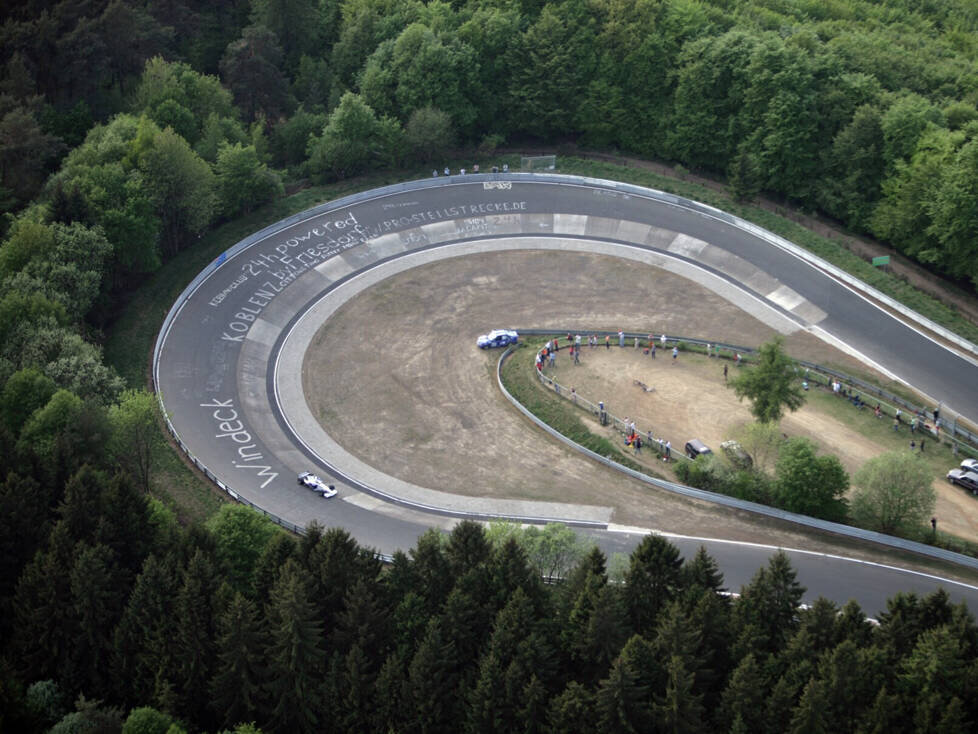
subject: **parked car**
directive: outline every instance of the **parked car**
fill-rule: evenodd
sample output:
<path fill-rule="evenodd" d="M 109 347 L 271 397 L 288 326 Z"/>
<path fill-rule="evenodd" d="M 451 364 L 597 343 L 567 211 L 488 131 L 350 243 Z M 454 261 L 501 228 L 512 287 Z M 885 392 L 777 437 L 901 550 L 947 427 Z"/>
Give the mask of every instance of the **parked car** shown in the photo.
<path fill-rule="evenodd" d="M 303 472 L 298 475 L 298 484 L 307 488 L 319 494 L 324 498 L 330 498 L 336 495 L 337 491 L 334 485 L 328 484 L 316 475 L 309 472 Z"/>
<path fill-rule="evenodd" d="M 740 443 L 734 440 L 729 440 L 721 443 L 720 447 L 724 454 L 733 466 L 739 469 L 748 470 L 752 468 L 753 464 L 752 456 L 744 449 Z"/>
<path fill-rule="evenodd" d="M 978 459 L 973 459 L 969 458 L 964 460 L 960 463 L 959 468 L 964 471 L 971 472 L 978 474 Z"/>
<path fill-rule="evenodd" d="M 947 475 L 947 479 L 953 484 L 957 485 L 969 490 L 974 494 L 978 494 L 978 473 L 963 470 L 959 468 L 950 470 Z"/>
<path fill-rule="evenodd" d="M 511 330 L 500 329 L 491 331 L 487 334 L 479 336 L 477 340 L 477 346 L 482 349 L 502 347 L 517 343 L 518 339 L 518 332 Z"/>
<path fill-rule="evenodd" d="M 703 455 L 712 454 L 711 449 L 698 439 L 691 439 L 685 443 L 685 455 L 691 459 L 696 459 L 698 456 Z"/>

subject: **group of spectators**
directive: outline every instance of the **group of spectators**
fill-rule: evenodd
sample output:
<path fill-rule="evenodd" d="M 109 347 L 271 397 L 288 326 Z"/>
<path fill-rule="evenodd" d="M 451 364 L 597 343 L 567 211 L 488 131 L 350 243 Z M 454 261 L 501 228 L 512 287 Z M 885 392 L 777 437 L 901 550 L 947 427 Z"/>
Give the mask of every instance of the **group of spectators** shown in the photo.
<path fill-rule="evenodd" d="M 472 172 L 474 174 L 480 173 L 480 167 L 478 163 L 473 165 Z M 443 170 L 443 174 L 445 177 L 452 175 L 450 168 L 446 166 Z M 501 170 L 504 174 L 509 172 L 509 167 L 507 163 L 503 163 Z M 492 173 L 500 173 L 500 166 L 493 166 L 491 170 Z M 459 169 L 459 175 L 466 175 L 467 169 L 463 167 Z M 432 169 L 432 177 L 438 177 L 439 173 L 437 169 Z"/>

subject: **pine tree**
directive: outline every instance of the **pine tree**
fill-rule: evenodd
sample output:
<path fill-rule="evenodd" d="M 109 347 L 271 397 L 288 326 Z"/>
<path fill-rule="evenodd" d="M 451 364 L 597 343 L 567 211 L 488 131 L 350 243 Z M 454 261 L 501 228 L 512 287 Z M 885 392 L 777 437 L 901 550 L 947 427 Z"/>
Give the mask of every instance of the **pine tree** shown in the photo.
<path fill-rule="evenodd" d="M 457 577 L 489 560 L 492 550 L 481 524 L 468 520 L 458 523 L 449 535 L 445 550 L 445 555 L 453 575 Z"/>
<path fill-rule="evenodd" d="M 262 682 L 264 678 L 262 659 L 263 632 L 257 606 L 238 591 L 218 619 L 215 649 L 216 655 L 215 673 L 210 682 L 209 689 L 211 694 L 210 707 L 220 725 L 226 729 L 239 723 L 254 721 L 261 707 Z"/>
<path fill-rule="evenodd" d="M 169 679 L 174 683 L 180 702 L 179 712 L 193 721 L 205 721 L 207 716 L 208 694 L 208 684 L 213 675 L 215 631 L 214 590 L 218 587 L 216 570 L 210 556 L 199 549 L 191 559 L 184 573 L 182 585 L 177 594 L 175 607 L 176 625 L 175 648 L 176 665 Z"/>
<path fill-rule="evenodd" d="M 391 611 L 383 597 L 383 591 L 378 582 L 361 578 L 356 580 L 344 599 L 342 607 L 336 617 L 336 622 L 329 637 L 331 647 L 342 654 L 346 654 L 355 646 L 359 646 L 368 660 L 379 661 L 385 659 L 391 640 L 391 636 L 389 627 Z"/>
<path fill-rule="evenodd" d="M 873 700 L 886 681 L 886 663 L 884 653 L 874 646 L 859 648 L 853 640 L 847 639 L 822 657 L 818 670 L 819 678 L 824 681 L 832 730 L 839 732 L 853 731 L 860 717 Z"/>
<path fill-rule="evenodd" d="M 590 734 L 596 730 L 595 697 L 593 693 L 576 681 L 570 681 L 563 692 L 551 699 L 548 714 L 549 731 L 553 734 Z"/>
<path fill-rule="evenodd" d="M 9 605 L 22 570 L 42 545 L 51 530 L 51 505 L 54 494 L 48 485 L 42 485 L 33 478 L 10 472 L 0 486 L 0 639 L 7 639 L 8 628 L 13 619 Z"/>
<path fill-rule="evenodd" d="M 648 693 L 636 680 L 634 674 L 620 657 L 612 664 L 608 677 L 601 681 L 596 694 L 595 708 L 597 715 L 597 724 L 596 731 L 600 734 L 616 734 L 620 732 L 642 732 L 648 729 L 651 718 L 651 712 L 647 702 Z"/>
<path fill-rule="evenodd" d="M 506 606 L 497 614 L 491 638 L 479 664 L 479 674 L 469 698 L 468 729 L 472 732 L 497 731 L 513 731 L 517 724 L 517 715 L 523 703 L 521 697 L 532 676 L 537 676 L 545 685 L 552 675 L 553 653 L 540 630 L 540 623 L 534 614 L 533 603 L 521 589 L 517 589 Z"/>
<path fill-rule="evenodd" d="M 831 734 L 832 730 L 829 725 L 827 718 L 827 697 L 823 683 L 813 677 L 806 686 L 798 705 L 793 712 L 789 729 L 789 734 Z"/>
<path fill-rule="evenodd" d="M 517 720 L 522 723 L 522 734 L 543 734 L 546 730 L 546 708 L 548 700 L 548 694 L 543 684 L 536 675 L 531 675 L 530 680 L 524 688 L 521 697 L 522 702 L 517 715 Z"/>
<path fill-rule="evenodd" d="M 93 546 L 81 543 L 76 546 L 77 558 L 71 570 L 71 613 L 78 632 L 73 642 L 68 664 L 62 674 L 71 690 L 85 690 L 89 695 L 106 696 L 112 692 L 109 679 L 109 661 L 112 650 L 111 633 L 123 610 L 124 588 L 112 549 L 100 544 Z"/>
<path fill-rule="evenodd" d="M 326 664 L 322 628 L 301 569 L 295 561 L 290 559 L 282 568 L 280 575 L 272 590 L 266 615 L 268 622 L 268 635 L 265 656 L 268 666 L 267 695 L 272 707 L 268 717 L 269 728 L 277 731 L 316 732 L 322 728 L 321 694 L 322 682 Z"/>
<path fill-rule="evenodd" d="M 444 632 L 454 645 L 462 675 L 462 685 L 466 687 L 477 672 L 475 664 L 483 647 L 487 642 L 492 631 L 492 621 L 497 612 L 494 608 L 495 601 L 488 579 L 488 569 L 483 566 L 466 573 L 460 578 L 446 600 L 442 616 Z"/>
<path fill-rule="evenodd" d="M 131 706 L 150 701 L 153 693 L 157 671 L 169 657 L 168 650 L 172 646 L 171 635 L 172 612 L 176 590 L 173 576 L 166 564 L 160 562 L 153 554 L 146 559 L 130 595 L 121 619 L 114 632 L 113 663 L 114 684 L 117 694 Z"/>
<path fill-rule="evenodd" d="M 271 539 L 260 556 L 255 569 L 255 599 L 260 604 L 267 604 L 270 599 L 271 591 L 278 577 L 282 567 L 288 559 L 293 557 L 297 553 L 296 543 L 292 536 L 285 533 L 277 533 Z"/>
<path fill-rule="evenodd" d="M 715 559 L 707 553 L 705 547 L 701 545 L 692 559 L 684 562 L 682 569 L 684 579 L 683 584 L 687 587 L 698 587 L 715 593 L 725 591 L 723 584 L 723 576 Z"/>
<path fill-rule="evenodd" d="M 773 653 L 782 649 L 786 642 L 795 632 L 798 626 L 798 608 L 805 590 L 797 581 L 797 577 L 786 554 L 781 550 L 771 557 L 767 567 L 759 569 L 749 585 L 743 588 L 741 594 L 734 607 L 738 632 L 743 632 L 745 628 L 752 627 L 757 636 L 756 641 L 761 651 Z"/>
<path fill-rule="evenodd" d="M 901 734 L 909 730 L 909 719 L 897 696 L 888 692 L 887 687 L 883 686 L 875 697 L 871 706 L 860 720 L 858 730 L 859 734 Z"/>
<path fill-rule="evenodd" d="M 338 720 L 342 731 L 352 734 L 369 731 L 372 713 L 374 676 L 373 671 L 373 661 L 368 658 L 359 644 L 354 644 L 352 648 L 344 655 L 337 682 L 340 694 L 337 702 L 336 711 L 332 718 Z"/>
<path fill-rule="evenodd" d="M 661 660 L 670 660 L 674 657 L 679 657 L 689 671 L 696 673 L 703 662 L 700 656 L 702 638 L 701 633 L 684 613 L 678 602 L 673 602 L 665 608 L 661 614 L 654 641 L 654 649 Z"/>
<path fill-rule="evenodd" d="M 719 726 L 728 721 L 739 720 L 750 731 L 760 731 L 764 713 L 764 702 L 766 698 L 767 685 L 761 670 L 754 655 L 749 653 L 740 662 L 729 678 L 721 699 L 721 704 L 717 713 L 716 722 Z"/>
<path fill-rule="evenodd" d="M 412 589 L 424 602 L 428 615 L 437 614 L 451 590 L 453 582 L 447 559 L 444 553 L 442 537 L 436 531 L 430 530 L 419 537 L 415 547 L 410 551 L 412 572 L 417 582 Z"/>
<path fill-rule="evenodd" d="M 660 536 L 650 533 L 631 554 L 629 570 L 626 575 L 625 598 L 633 630 L 638 633 L 651 635 L 655 628 L 659 613 L 682 589 L 682 560 L 676 547 Z"/>
<path fill-rule="evenodd" d="M 310 548 L 305 537 L 300 542 L 299 556 L 304 558 L 304 565 L 309 579 L 311 598 L 317 606 L 321 619 L 332 623 L 343 608 L 344 598 L 360 578 L 373 582 L 379 577 L 382 565 L 372 552 L 362 549 L 348 531 L 340 528 L 332 528 L 323 532 Z"/>
<path fill-rule="evenodd" d="M 67 664 L 75 633 L 69 606 L 66 601 L 71 599 L 70 571 L 74 564 L 74 543 L 64 522 L 57 522 L 45 548 L 37 552 L 25 568 L 18 580 L 12 604 L 14 613 L 14 631 L 12 645 L 17 660 L 26 680 L 38 680 L 58 677 Z"/>
<path fill-rule="evenodd" d="M 672 655 L 667 665 L 667 685 L 664 694 L 656 697 L 654 708 L 654 716 L 659 730 L 675 734 L 694 734 L 705 731 L 703 720 L 703 709 L 701 696 L 694 693 L 695 673 L 679 655 Z"/>
<path fill-rule="evenodd" d="M 516 590 L 520 589 L 531 602 L 538 613 L 542 613 L 546 598 L 541 577 L 531 566 L 524 550 L 514 538 L 508 538 L 493 554 L 489 562 L 494 596 L 495 609 L 501 609 L 508 604 Z"/>
<path fill-rule="evenodd" d="M 382 666 L 375 682 L 374 709 L 369 730 L 379 732 L 402 731 L 408 727 L 408 720 L 411 716 L 407 702 L 410 696 L 410 692 L 404 661 L 396 651 L 389 656 Z"/>
<path fill-rule="evenodd" d="M 440 618 L 433 618 L 429 623 L 426 633 L 409 666 L 407 682 L 408 705 L 411 712 L 411 730 L 424 733 L 457 731 L 461 713 L 457 688 L 458 682 L 458 670 L 454 647 L 445 637 L 445 632 Z"/>

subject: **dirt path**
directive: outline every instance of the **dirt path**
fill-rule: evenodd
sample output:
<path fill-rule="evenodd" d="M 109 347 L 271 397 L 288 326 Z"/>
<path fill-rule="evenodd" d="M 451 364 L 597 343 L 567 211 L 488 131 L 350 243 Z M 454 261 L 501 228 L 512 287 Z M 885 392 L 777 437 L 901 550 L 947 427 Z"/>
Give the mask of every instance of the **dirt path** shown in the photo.
<path fill-rule="evenodd" d="M 475 337 L 491 328 L 531 326 L 677 333 L 752 345 L 772 337 L 772 329 L 730 306 L 725 300 L 684 278 L 610 257 L 553 252 L 509 252 L 450 259 L 402 273 L 361 294 L 343 307 L 318 333 L 303 364 L 304 388 L 314 415 L 348 451 L 400 478 L 430 488 L 477 495 L 605 504 L 615 507 L 614 522 L 686 533 L 837 551 L 849 544 L 830 535 L 814 539 L 791 526 L 659 492 L 594 463 L 540 433 L 500 396 L 494 377 L 496 354 L 475 349 Z M 634 368 L 611 364 L 611 354 L 585 354 L 592 384 L 581 374 L 580 390 L 597 391 L 603 382 L 609 401 L 634 403 L 634 414 L 677 436 L 697 436 L 717 445 L 727 427 L 748 416 L 730 392 L 717 389 L 720 368 L 703 358 L 698 366 L 684 356 L 676 366 L 660 355 L 655 365 L 633 354 Z M 801 331 L 786 340 L 791 354 L 852 367 L 855 361 Z M 637 397 L 632 381 L 635 377 L 655 386 L 657 392 Z M 877 551 L 856 547 L 848 551 L 866 558 L 882 557 Z M 848 464 L 873 451 L 868 446 L 843 459 Z"/>
<path fill-rule="evenodd" d="M 546 372 L 563 385 L 574 387 L 578 394 L 594 401 L 603 400 L 609 412 L 620 418 L 633 420 L 644 436 L 649 430 L 672 441 L 674 451 L 681 451 L 687 439 L 698 438 L 718 452 L 720 443 L 730 438 L 740 425 L 752 421 L 747 404 L 739 402 L 733 392 L 724 388 L 723 365 L 730 363 L 682 352 L 676 362 L 660 351 L 654 361 L 640 349 L 583 349 L 581 364 L 575 366 L 566 355 Z M 868 438 L 851 424 L 858 418 L 853 407 L 840 400 L 842 419 L 825 411 L 821 400 L 812 399 L 797 412 L 788 415 L 781 421 L 781 430 L 788 436 L 808 437 L 825 453 L 836 455 L 851 476 L 869 459 L 894 449 L 886 421 L 881 440 Z M 968 539 L 978 540 L 978 501 L 944 481 L 936 480 L 933 485 L 939 496 L 935 514 L 940 520 L 942 529 Z M 652 458 L 651 452 L 645 451 L 636 458 L 646 465 L 674 477 L 671 469 Z M 592 422 L 592 430 L 620 440 L 615 432 Z M 896 441 L 902 449 L 907 438 L 905 430 Z M 636 380 L 652 389 L 649 393 L 636 384 Z M 947 457 L 948 467 L 955 461 Z"/>

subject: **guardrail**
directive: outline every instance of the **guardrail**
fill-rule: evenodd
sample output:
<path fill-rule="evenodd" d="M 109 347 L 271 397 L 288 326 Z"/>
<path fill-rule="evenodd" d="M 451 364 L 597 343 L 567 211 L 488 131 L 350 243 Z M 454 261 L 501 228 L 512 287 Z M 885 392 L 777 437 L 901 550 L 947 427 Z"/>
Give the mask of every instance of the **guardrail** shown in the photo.
<path fill-rule="evenodd" d="M 793 360 L 798 366 L 807 370 L 799 375 L 826 387 L 834 379 L 844 383 L 843 388 L 851 394 L 858 394 L 867 406 L 872 407 L 876 402 L 880 405 L 881 413 L 889 417 L 895 417 L 898 409 L 907 417 L 930 418 L 933 422 L 933 412 L 924 406 L 913 403 L 883 388 L 829 367 L 804 360 Z M 937 440 L 947 442 L 956 453 L 978 457 L 978 436 L 954 421 L 949 421 L 943 416 L 938 419 L 939 433 L 928 433 Z M 744 355 L 748 364 L 759 351 L 755 348 L 729 344 L 692 337 L 663 335 L 670 346 L 680 344 L 695 345 L 706 350 L 708 345 L 720 359 L 731 359 L 737 354 Z M 561 336 L 577 333 L 576 329 L 563 330 L 559 329 L 519 328 L 515 330 L 522 335 L 545 336 Z M 626 348 L 630 348 L 636 338 L 640 340 L 640 345 L 647 340 L 648 332 L 624 332 Z M 606 336 L 613 337 L 613 347 L 618 348 L 618 332 L 602 331 L 587 331 L 602 338 Z M 661 337 L 655 340 L 657 344 L 661 344 Z M 560 389 L 566 391 L 566 386 L 560 385 Z M 864 400 L 871 397 L 872 401 Z"/>
<path fill-rule="evenodd" d="M 502 382 L 502 368 L 515 349 L 511 344 L 501 356 L 497 366 L 497 384 L 508 401 L 537 426 L 555 438 L 579 452 L 606 466 L 647 484 L 676 494 L 773 518 L 834 534 L 908 551 L 978 569 L 978 559 L 962 554 L 917 542 L 833 522 L 822 520 L 760 504 L 690 487 L 651 476 L 622 465 L 581 445 L 554 429 L 536 416 L 511 395 Z M 553 334 L 551 330 L 544 334 Z"/>
<path fill-rule="evenodd" d="M 587 185 L 643 197 L 695 212 L 703 216 L 720 220 L 750 233 L 813 264 L 872 297 L 977 356 L 978 347 L 941 326 L 910 310 L 889 297 L 783 238 L 726 212 L 692 200 L 652 189 L 608 180 L 559 174 L 539 174 L 510 172 L 456 175 L 398 183 L 354 194 L 322 204 L 274 223 L 244 238 L 224 252 L 194 278 L 181 293 L 165 317 L 154 347 L 151 376 L 154 391 L 159 383 L 159 363 L 161 351 L 169 330 L 186 303 L 203 283 L 244 250 L 288 227 L 361 202 L 403 192 L 477 181 L 532 181 L 540 183 L 578 186 Z M 259 507 L 241 497 L 235 490 L 218 479 L 193 453 L 183 442 L 167 414 L 163 395 L 157 391 L 158 402 L 168 430 L 192 463 L 223 491 L 236 500 L 254 508 L 281 526 L 298 533 L 304 532 L 302 528 Z M 729 345 L 720 345 L 724 348 L 736 348 Z"/>

